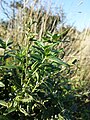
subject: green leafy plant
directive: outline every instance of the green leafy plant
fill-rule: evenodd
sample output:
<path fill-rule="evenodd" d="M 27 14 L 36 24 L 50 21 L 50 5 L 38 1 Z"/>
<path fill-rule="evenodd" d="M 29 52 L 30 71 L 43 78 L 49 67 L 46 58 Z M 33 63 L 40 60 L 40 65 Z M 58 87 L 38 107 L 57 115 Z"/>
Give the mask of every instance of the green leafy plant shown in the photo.
<path fill-rule="evenodd" d="M 72 86 L 71 81 L 68 77 L 70 69 L 70 66 L 60 58 L 60 54 L 63 54 L 63 48 L 61 48 L 57 49 L 57 46 L 62 42 L 60 38 L 62 34 L 55 34 L 53 35 L 49 33 L 47 33 L 41 40 L 37 40 L 33 38 L 29 40 L 27 45 L 25 46 L 16 46 L 15 48 L 11 47 L 13 43 L 8 41 L 7 43 L 2 40 L 1 40 L 0 44 L 1 46 L 4 50 L 4 54 L 2 57 L 2 63 L 0 66 L 0 117 L 3 119 L 13 119 L 19 119 L 17 120 L 23 119 L 23 118 L 27 120 L 30 119 L 63 119 L 61 120 L 68 119 L 74 119 L 78 118 L 78 111 L 79 107 L 81 110 L 80 105 L 78 108 L 78 99 L 81 103 L 80 97 L 81 99 L 81 95 L 77 97 L 77 90 Z M 75 112 L 77 114 L 74 116 Z M 87 118 L 89 118 L 88 116 L 87 114 Z M 83 101 L 82 104 L 83 106 Z"/>
<path fill-rule="evenodd" d="M 28 42 L 31 42 L 24 48 L 25 47 L 20 47 L 16 50 L 12 51 L 14 50 L 9 49 L 9 45 L 13 44 L 11 43 L 13 42 L 6 43 L 2 41 L 1 46 L 5 49 L 4 58 L 4 64 L 1 65 L 0 68 L 3 72 L 3 76 L 1 71 L 0 75 L 1 74 L 2 75 L 0 84 L 3 90 L 3 92 L 1 92 L 1 99 L 0 104 L 4 110 L 1 114 L 5 115 L 12 114 L 12 113 L 18 111 L 22 113 L 26 116 L 32 117 L 38 117 L 41 119 L 40 117 L 46 117 L 45 113 L 46 115 L 48 112 L 50 108 L 52 110 L 51 115 L 48 115 L 49 119 L 52 115 L 58 114 L 60 110 L 62 110 L 61 104 L 59 98 L 59 97 L 63 95 L 55 95 L 59 93 L 57 92 L 62 92 L 63 91 L 61 86 L 63 86 L 60 84 L 64 84 L 65 80 L 62 76 L 63 71 L 69 66 L 59 58 L 58 57 L 59 54 L 61 50 L 57 50 L 56 51 L 55 46 L 59 44 L 62 41 L 55 41 L 55 37 L 49 34 L 50 35 L 49 39 L 52 40 L 52 43 L 49 43 L 47 38 L 42 39 L 42 41 L 36 40 L 35 42 L 35 39 L 31 45 L 32 40 Z M 52 111 L 54 107 L 57 109 L 57 114 L 53 111 Z M 11 58 L 11 61 L 6 60 Z M 58 89 L 62 89 L 60 90 L 58 91 Z"/>

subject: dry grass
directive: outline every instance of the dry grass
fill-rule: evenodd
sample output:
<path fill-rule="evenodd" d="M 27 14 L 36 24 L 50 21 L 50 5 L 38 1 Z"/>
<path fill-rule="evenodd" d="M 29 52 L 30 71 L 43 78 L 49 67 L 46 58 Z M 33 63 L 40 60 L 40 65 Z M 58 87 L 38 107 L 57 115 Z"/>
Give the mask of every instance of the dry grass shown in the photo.
<path fill-rule="evenodd" d="M 70 43 L 69 41 L 65 46 L 66 55 L 65 58 L 66 61 L 73 66 L 74 70 L 76 69 L 76 71 L 72 77 L 73 80 L 76 80 L 77 83 L 81 81 L 82 84 L 87 86 L 89 89 L 90 85 L 90 31 L 89 29 L 85 29 L 83 32 L 79 32 L 76 30 L 71 28 L 71 29 L 68 34 L 69 38 Z M 74 67 L 73 65 L 73 61 L 76 60 L 76 62 L 74 63 Z"/>
<path fill-rule="evenodd" d="M 29 40 L 26 39 L 29 39 L 32 35 L 33 38 L 33 36 L 37 38 L 41 39 L 41 37 L 46 33 L 44 32 L 51 31 L 49 32 L 54 33 L 56 29 L 58 23 L 61 22 L 60 17 L 57 15 L 52 15 L 50 6 L 47 11 L 43 8 L 45 7 L 41 5 L 40 0 L 37 4 L 37 0 L 34 0 L 33 4 L 29 8 L 24 5 L 23 7 L 19 6 L 18 8 L 18 12 L 14 19 L 16 20 L 12 21 L 8 21 L 11 23 L 7 24 L 10 26 L 8 26 L 8 30 L 10 34 L 8 34 L 8 37 L 12 37 L 15 42 L 16 43 L 25 45 L 29 43 L 25 42 Z M 41 6 L 41 11 L 40 8 L 35 6 L 37 6 L 38 3 L 38 6 Z M 14 25 L 14 30 L 13 28 Z M 28 38 L 27 37 L 28 35 Z"/>

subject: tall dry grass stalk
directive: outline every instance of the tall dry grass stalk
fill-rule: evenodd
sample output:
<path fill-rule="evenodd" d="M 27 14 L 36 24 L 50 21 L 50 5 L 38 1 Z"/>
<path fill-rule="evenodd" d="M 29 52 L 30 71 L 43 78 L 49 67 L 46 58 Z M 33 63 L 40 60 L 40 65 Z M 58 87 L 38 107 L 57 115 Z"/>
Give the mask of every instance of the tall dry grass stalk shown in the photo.
<path fill-rule="evenodd" d="M 41 1 L 39 0 L 34 0 L 31 4 L 33 5 L 30 5 L 30 2 L 33 0 L 26 0 L 28 1 L 23 0 L 23 2 L 22 3 L 12 3 L 14 4 L 11 9 L 12 9 L 12 13 L 16 13 L 15 12 L 17 8 L 17 14 L 12 14 L 12 18 L 14 19 L 9 20 L 8 29 L 9 33 L 8 31 L 7 38 L 12 38 L 15 42 L 16 45 L 18 42 L 19 46 L 21 44 L 25 45 L 28 44 L 28 40 L 29 38 L 34 36 L 35 37 L 41 39 L 41 38 L 45 33 L 49 31 L 49 32 L 54 33 L 56 29 L 58 23 L 61 22 L 60 16 L 57 14 L 58 15 L 53 15 L 51 11 L 51 3 L 48 2 L 49 5 L 48 6 L 47 4 L 48 8 L 45 8 L 45 6 L 42 6 Z M 13 1 L 15 2 L 15 0 Z M 44 9 L 48 9 L 46 10 Z M 28 38 L 27 37 L 28 35 Z"/>

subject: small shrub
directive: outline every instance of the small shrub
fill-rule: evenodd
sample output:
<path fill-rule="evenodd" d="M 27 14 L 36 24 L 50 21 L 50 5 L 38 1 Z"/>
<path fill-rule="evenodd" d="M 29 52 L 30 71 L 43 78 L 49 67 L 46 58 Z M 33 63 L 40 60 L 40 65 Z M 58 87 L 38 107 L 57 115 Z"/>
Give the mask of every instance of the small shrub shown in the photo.
<path fill-rule="evenodd" d="M 10 115 L 13 119 L 16 115 L 18 119 L 20 119 L 26 116 L 26 119 L 30 118 L 47 119 L 51 119 L 51 117 L 55 118 L 55 114 L 57 117 L 60 113 L 62 117 L 63 116 L 64 104 L 65 101 L 69 95 L 69 91 L 71 91 L 71 86 L 68 81 L 70 81 L 62 75 L 66 71 L 67 75 L 69 70 L 69 66 L 67 63 L 63 62 L 63 60 L 58 57 L 60 55 L 62 48 L 58 50 L 57 51 L 56 47 L 61 41 L 56 39 L 61 35 L 54 35 L 48 34 L 48 37 L 43 37 L 41 41 L 33 39 L 29 43 L 26 47 L 22 47 L 18 46 L 17 47 L 16 49 L 12 49 L 11 46 L 12 42 L 4 43 L 6 42 L 1 41 L 1 46 L 5 49 L 4 54 L 2 57 L 2 65 L 0 66 L 1 72 L 0 71 L 1 79 L 1 84 L 0 88 L 1 90 L 0 94 L 1 98 L 0 103 L 1 107 L 0 114 L 3 115 L 8 116 Z"/>

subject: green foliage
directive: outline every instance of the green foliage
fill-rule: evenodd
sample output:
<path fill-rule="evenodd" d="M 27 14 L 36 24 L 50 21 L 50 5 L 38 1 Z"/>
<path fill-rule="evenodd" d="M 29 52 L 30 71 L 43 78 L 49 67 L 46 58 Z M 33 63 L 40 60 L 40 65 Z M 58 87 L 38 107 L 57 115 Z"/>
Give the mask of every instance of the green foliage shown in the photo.
<path fill-rule="evenodd" d="M 83 105 L 84 102 L 80 100 L 82 96 L 77 96 L 77 90 L 74 89 L 72 85 L 70 79 L 68 79 L 68 75 L 70 70 L 70 66 L 62 60 L 59 56 L 61 55 L 63 51 L 62 47 L 60 50 L 56 49 L 59 44 L 61 44 L 61 40 L 59 40 L 60 35 L 62 34 L 57 34 L 51 35 L 49 32 L 47 35 L 48 37 L 43 36 L 41 40 L 35 40 L 34 37 L 31 41 L 29 40 L 27 45 L 25 47 L 23 46 L 18 46 L 15 48 L 11 47 L 11 45 L 13 46 L 11 41 L 5 42 L 4 41 L 0 39 L 0 47 L 4 49 L 5 49 L 4 54 L 1 60 L 2 64 L 0 66 L 0 118 L 6 120 L 10 119 L 14 120 L 16 119 L 20 120 L 24 119 L 27 120 L 40 119 L 44 120 L 53 119 L 58 119 L 62 120 L 67 119 L 69 120 L 72 119 L 85 118 L 86 120 L 89 119 L 88 113 L 89 115 L 88 109 L 87 111 L 87 115 L 83 116 L 78 110 L 81 109 L 83 112 L 82 106 L 85 108 Z M 85 101 L 86 99 L 83 98 L 81 99 Z M 78 101 L 81 105 L 79 107 Z"/>

